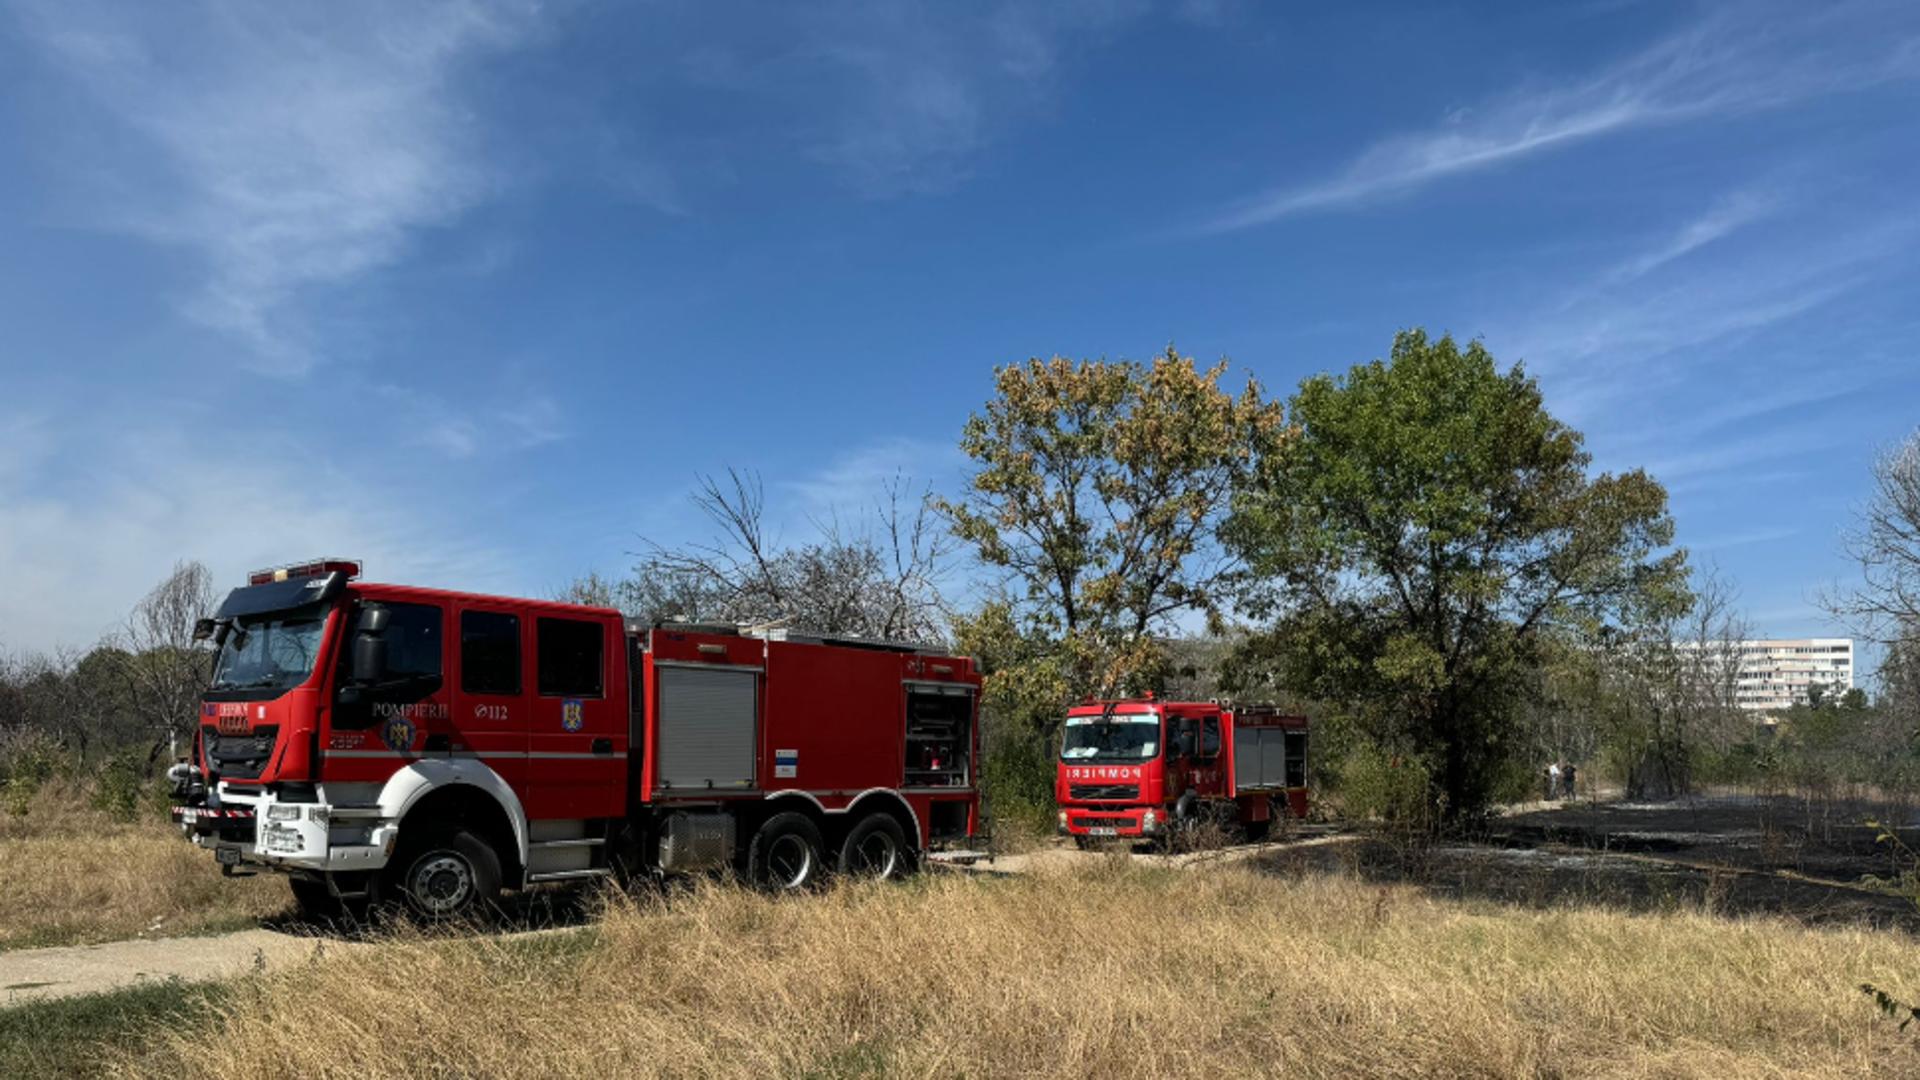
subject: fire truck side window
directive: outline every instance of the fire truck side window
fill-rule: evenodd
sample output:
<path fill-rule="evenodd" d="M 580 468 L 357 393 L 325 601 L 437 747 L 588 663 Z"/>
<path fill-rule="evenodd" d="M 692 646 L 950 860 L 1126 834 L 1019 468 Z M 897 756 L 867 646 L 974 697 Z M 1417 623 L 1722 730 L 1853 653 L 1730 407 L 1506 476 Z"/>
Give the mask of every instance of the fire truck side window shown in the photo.
<path fill-rule="evenodd" d="M 389 612 L 389 624 L 384 636 L 386 651 L 386 672 L 388 679 L 438 679 L 442 673 L 442 640 L 441 609 L 435 606 L 400 603 L 384 604 Z"/>
<path fill-rule="evenodd" d="M 461 684 L 464 692 L 475 694 L 515 695 L 521 689 L 519 618 L 515 615 L 496 612 L 466 611 L 461 613 Z"/>
<path fill-rule="evenodd" d="M 406 705 L 422 701 L 441 689 L 443 666 L 442 610 L 438 606 L 386 602 L 377 605 L 388 612 L 388 624 L 381 638 L 385 657 L 385 670 L 378 684 L 354 688 L 360 695 L 356 700 L 338 700 L 331 723 L 333 727 L 344 731 L 372 727 L 378 718 L 372 707 L 376 704 Z M 352 651 L 351 647 L 341 649 L 337 675 L 345 692 Z M 368 608 L 364 607 L 356 615 L 348 637 L 350 643 L 359 633 L 360 622 Z"/>
<path fill-rule="evenodd" d="M 602 691 L 604 629 L 598 623 L 576 620 L 543 617 L 537 620 L 537 642 L 538 692 L 544 696 L 599 697 Z"/>
<path fill-rule="evenodd" d="M 1200 730 L 1196 758 L 1200 760 L 1210 760 L 1219 754 L 1221 746 L 1220 718 L 1217 714 L 1201 717 Z"/>

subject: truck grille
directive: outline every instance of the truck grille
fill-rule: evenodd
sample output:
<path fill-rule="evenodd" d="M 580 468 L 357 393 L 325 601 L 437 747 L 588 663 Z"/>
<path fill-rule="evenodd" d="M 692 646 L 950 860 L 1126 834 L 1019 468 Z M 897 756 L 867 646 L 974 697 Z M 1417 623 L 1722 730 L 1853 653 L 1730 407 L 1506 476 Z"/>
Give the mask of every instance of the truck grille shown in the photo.
<path fill-rule="evenodd" d="M 219 735 L 216 728 L 204 727 L 202 735 L 210 768 L 223 778 L 252 779 L 259 776 L 273 752 L 278 726 L 264 725 L 245 735 Z"/>
<path fill-rule="evenodd" d="M 1136 800 L 1139 795 L 1139 787 L 1135 784 L 1069 784 L 1069 799 L 1080 801 L 1109 800 Z"/>

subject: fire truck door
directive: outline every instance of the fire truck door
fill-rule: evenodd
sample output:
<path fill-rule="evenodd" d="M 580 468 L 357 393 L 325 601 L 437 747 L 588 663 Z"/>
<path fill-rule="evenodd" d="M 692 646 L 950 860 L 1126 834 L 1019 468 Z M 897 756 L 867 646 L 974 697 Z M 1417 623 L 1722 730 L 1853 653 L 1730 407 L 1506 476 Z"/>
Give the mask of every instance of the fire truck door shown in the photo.
<path fill-rule="evenodd" d="M 1227 795 L 1226 778 L 1226 758 L 1223 751 L 1222 716 L 1216 710 L 1197 716 L 1195 750 L 1190 780 L 1191 788 L 1203 798 L 1219 798 Z"/>
<path fill-rule="evenodd" d="M 519 612 L 496 604 L 463 604 L 458 614 L 458 661 L 453 708 L 458 745 L 450 748 L 457 753 L 472 753 L 503 778 L 516 792 L 524 792 L 528 725 L 530 713 L 528 676 L 523 661 L 529 629 Z"/>
<path fill-rule="evenodd" d="M 625 638 L 617 621 L 540 615 L 535 617 L 535 674 L 528 751 L 527 812 L 530 820 L 618 817 L 624 812 L 628 732 L 623 692 L 611 679 Z"/>

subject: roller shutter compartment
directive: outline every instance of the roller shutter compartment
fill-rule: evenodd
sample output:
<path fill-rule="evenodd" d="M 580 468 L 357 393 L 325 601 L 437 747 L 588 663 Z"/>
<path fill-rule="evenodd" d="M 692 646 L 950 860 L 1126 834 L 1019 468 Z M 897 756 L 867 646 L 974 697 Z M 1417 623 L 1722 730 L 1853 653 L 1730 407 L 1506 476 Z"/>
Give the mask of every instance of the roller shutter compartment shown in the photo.
<path fill-rule="evenodd" d="M 658 676 L 659 708 L 656 780 L 658 787 L 675 790 L 700 789 L 706 790 L 751 789 L 756 781 L 758 673 L 753 671 L 660 667 Z"/>

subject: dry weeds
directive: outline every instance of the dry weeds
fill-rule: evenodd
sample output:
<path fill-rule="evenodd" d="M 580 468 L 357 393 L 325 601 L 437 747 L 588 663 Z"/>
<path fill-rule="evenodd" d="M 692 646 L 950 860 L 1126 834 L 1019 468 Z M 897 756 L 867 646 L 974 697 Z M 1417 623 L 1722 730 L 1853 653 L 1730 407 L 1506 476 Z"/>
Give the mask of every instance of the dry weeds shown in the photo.
<path fill-rule="evenodd" d="M 903 886 L 848 886 L 817 896 L 779 901 L 727 886 L 635 900 L 614 895 L 597 926 L 559 934 L 451 941 L 411 938 L 246 983 L 202 1021 L 177 1027 L 154 1051 L 120 1061 L 123 1073 L 264 1077 L 448 1075 L 791 1076 L 911 1075 L 1153 1077 L 1181 1075 L 1400 1076 L 1892 1076 L 1920 1071 L 1920 1052 L 1854 988 L 1863 981 L 1920 996 L 1920 947 L 1907 937 L 1865 930 L 1810 930 L 1774 920 L 1731 921 L 1699 913 L 1630 915 L 1599 909 L 1539 912 L 1435 900 L 1409 888 L 1369 886 L 1339 876 L 1281 879 L 1230 866 L 1187 872 L 1143 867 L 1118 858 L 1004 881 L 935 874 Z"/>
<path fill-rule="evenodd" d="M 271 876 L 224 880 L 209 854 L 188 844 L 162 820 L 125 823 L 87 808 L 85 799 L 59 790 L 41 791 L 23 817 L 0 811 L 0 949 L 101 942 L 140 936 L 171 936 L 235 928 L 290 909 L 289 896 L 284 880 Z"/>

